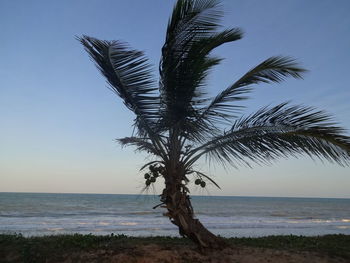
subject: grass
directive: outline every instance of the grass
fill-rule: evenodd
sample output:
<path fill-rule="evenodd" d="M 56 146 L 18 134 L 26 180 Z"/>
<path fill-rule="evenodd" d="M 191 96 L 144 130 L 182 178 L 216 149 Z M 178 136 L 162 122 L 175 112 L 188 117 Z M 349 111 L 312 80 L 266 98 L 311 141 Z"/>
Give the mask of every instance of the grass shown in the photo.
<path fill-rule="evenodd" d="M 20 234 L 9 235 L 3 234 L 0 237 L 0 259 L 7 258 L 8 261 L 23 262 L 46 262 L 48 258 L 58 261 L 62 258 L 63 254 L 72 253 L 97 249 L 113 249 L 114 251 L 123 250 L 124 252 L 130 250 L 130 253 L 134 253 L 133 247 L 139 245 L 156 244 L 169 248 L 181 246 L 194 246 L 188 239 L 168 237 L 130 237 L 123 235 L 115 235 L 103 236 L 72 234 L 74 235 L 57 235 L 37 237 L 24 237 Z M 341 257 L 345 259 L 350 259 L 350 235 L 330 235 L 311 237 L 297 236 L 292 235 L 288 236 L 272 236 L 256 238 L 231 238 L 225 239 L 231 244 L 235 246 L 247 246 L 264 248 L 285 249 L 295 251 L 311 251 L 329 255 Z"/>
<path fill-rule="evenodd" d="M 32 263 L 46 262 L 48 258 L 58 261 L 62 259 L 63 254 L 72 253 L 78 253 L 82 251 L 86 251 L 96 249 L 113 249 L 114 251 L 123 250 L 124 252 L 138 245 L 149 244 L 151 243 L 169 247 L 187 245 L 192 244 L 189 240 L 180 238 L 164 237 L 143 237 L 139 238 L 135 237 L 129 237 L 125 235 L 115 235 L 103 236 L 74 234 L 70 235 L 56 235 L 36 237 L 25 237 L 20 234 L 6 235 L 8 234 L 0 234 L 0 260 L 6 258 L 13 258 L 13 262 L 21 262 Z"/>
<path fill-rule="evenodd" d="M 350 235 L 336 234 L 338 235 L 329 235 L 309 237 L 292 235 L 286 236 L 271 236 L 255 238 L 232 238 L 228 239 L 231 244 L 237 245 L 257 247 L 265 248 L 282 249 L 297 251 L 310 251 L 317 252 L 331 256 L 336 256 L 348 259 L 350 259 Z"/>

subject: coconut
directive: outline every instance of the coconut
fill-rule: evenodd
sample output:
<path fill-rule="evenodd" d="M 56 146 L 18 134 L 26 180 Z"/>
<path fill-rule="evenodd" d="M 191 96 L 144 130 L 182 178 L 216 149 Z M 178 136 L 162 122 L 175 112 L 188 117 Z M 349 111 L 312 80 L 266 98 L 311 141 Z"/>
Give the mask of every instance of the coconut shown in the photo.
<path fill-rule="evenodd" d="M 155 171 L 155 167 L 152 165 L 151 166 L 150 164 L 149 169 L 153 174 Z"/>

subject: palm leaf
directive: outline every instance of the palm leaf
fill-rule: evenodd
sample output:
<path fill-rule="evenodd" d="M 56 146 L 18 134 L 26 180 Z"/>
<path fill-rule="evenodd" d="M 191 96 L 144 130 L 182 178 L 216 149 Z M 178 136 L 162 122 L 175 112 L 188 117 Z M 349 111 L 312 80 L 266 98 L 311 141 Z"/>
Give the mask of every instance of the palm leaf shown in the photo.
<path fill-rule="evenodd" d="M 188 165 L 199 159 L 203 155 L 207 155 L 224 163 L 228 162 L 232 164 L 244 164 L 250 166 L 250 162 L 263 163 L 268 163 L 280 157 L 297 156 L 304 154 L 344 165 L 349 164 L 350 152 L 350 137 L 343 135 L 344 130 L 333 123 L 330 116 L 321 111 L 315 111 L 313 108 L 300 106 L 289 106 L 286 102 L 272 108 L 263 108 L 250 116 L 237 120 L 233 125 L 230 131 L 218 136 L 201 146 L 193 150 L 188 159 Z"/>
<path fill-rule="evenodd" d="M 213 49 L 225 43 L 234 41 L 241 38 L 242 32 L 238 29 L 226 30 L 217 34 L 215 31 L 218 27 L 218 22 L 221 17 L 221 11 L 219 10 L 217 1 L 190 1 L 178 1 L 173 13 L 172 17 L 169 22 L 165 44 L 162 49 L 162 56 L 160 64 L 160 73 L 161 77 L 160 86 L 160 90 L 162 95 L 163 109 L 163 117 L 167 127 L 180 123 L 186 127 L 186 123 L 195 117 L 196 114 L 195 107 L 206 101 L 201 98 L 205 93 L 201 88 L 208 73 L 211 68 L 219 63 L 221 59 L 214 57 L 210 57 L 209 54 Z"/>
<path fill-rule="evenodd" d="M 252 90 L 249 85 L 261 83 L 281 82 L 287 77 L 302 78 L 302 75 L 306 70 L 300 67 L 293 58 L 278 56 L 276 57 L 272 57 L 264 61 L 249 71 L 242 77 L 232 85 L 223 91 L 214 98 L 208 106 L 202 109 L 202 113 L 199 120 L 204 120 L 212 122 L 229 120 L 236 115 L 237 111 L 242 107 L 234 104 L 233 103 L 247 98 L 246 94 Z"/>
<path fill-rule="evenodd" d="M 154 92 L 157 90 L 153 77 L 150 72 L 150 67 L 147 63 L 147 61 L 142 52 L 130 49 L 126 44 L 118 41 L 103 41 L 88 36 L 84 36 L 78 39 L 84 47 L 98 68 L 105 77 L 112 90 L 123 99 L 125 105 L 137 115 L 136 122 L 142 122 L 141 129 L 145 128 L 158 120 L 159 116 L 159 96 Z"/>
<path fill-rule="evenodd" d="M 123 146 L 136 146 L 136 149 L 139 151 L 145 151 L 153 154 L 158 156 L 162 155 L 159 152 L 149 140 L 150 139 L 135 137 L 123 137 L 125 138 L 116 139 L 116 141 L 120 143 Z"/>

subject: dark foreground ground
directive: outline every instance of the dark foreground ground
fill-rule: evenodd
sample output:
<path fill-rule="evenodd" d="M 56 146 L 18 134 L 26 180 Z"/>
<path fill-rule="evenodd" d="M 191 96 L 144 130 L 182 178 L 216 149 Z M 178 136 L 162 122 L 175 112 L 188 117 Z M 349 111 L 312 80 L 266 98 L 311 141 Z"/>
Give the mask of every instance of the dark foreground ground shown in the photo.
<path fill-rule="evenodd" d="M 282 263 L 293 262 L 297 263 L 350 262 L 350 235 L 329 235 L 314 237 L 292 236 L 272 236 L 260 238 L 230 238 L 226 240 L 231 246 L 222 250 L 200 252 L 192 242 L 182 238 L 160 237 L 148 237 L 142 238 L 128 237 L 124 235 L 98 236 L 73 234 L 75 235 L 63 235 L 25 238 L 21 235 L 0 235 L 0 262 L 75 262 L 124 262 L 128 263 L 169 262 L 235 262 L 243 263 L 250 262 L 255 263 L 275 262 Z"/>

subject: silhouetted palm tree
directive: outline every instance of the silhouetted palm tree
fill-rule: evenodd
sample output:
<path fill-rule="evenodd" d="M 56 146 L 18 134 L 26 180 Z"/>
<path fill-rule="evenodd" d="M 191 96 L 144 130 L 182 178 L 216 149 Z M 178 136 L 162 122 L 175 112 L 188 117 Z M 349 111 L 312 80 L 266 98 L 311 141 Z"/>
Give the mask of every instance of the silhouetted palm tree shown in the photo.
<path fill-rule="evenodd" d="M 155 156 L 155 160 L 141 167 L 150 169 L 145 175 L 146 187 L 155 182 L 157 177 L 164 177 L 165 187 L 161 195 L 162 206 L 168 209 L 166 215 L 178 227 L 181 235 L 189 237 L 202 247 L 216 247 L 222 245 L 222 241 L 208 230 L 195 218 L 189 197 L 188 184 L 192 178 L 196 184 L 205 187 L 205 181 L 218 185 L 207 175 L 194 169 L 195 162 L 204 156 L 212 158 L 224 163 L 249 165 L 253 162 L 258 163 L 268 163 L 277 158 L 305 154 L 346 165 L 350 158 L 350 138 L 344 135 L 344 130 L 331 122 L 331 118 L 323 112 L 304 106 L 290 106 L 287 102 L 273 107 L 265 107 L 246 117 L 236 117 L 241 108 L 234 103 L 246 99 L 246 94 L 250 92 L 254 84 L 280 82 L 287 77 L 301 78 L 301 74 L 305 71 L 291 57 L 272 57 L 262 62 L 216 96 L 211 99 L 206 92 L 206 78 L 209 71 L 222 60 L 210 55 L 211 51 L 222 44 L 239 40 L 242 36 L 242 32 L 239 28 L 228 29 L 218 32 L 220 19 L 222 15 L 216 0 L 178 0 L 169 21 L 159 67 L 160 78 L 158 83 L 151 74 L 150 67 L 142 52 L 131 49 L 125 43 L 118 41 L 103 41 L 85 35 L 79 39 L 115 93 L 123 99 L 125 106 L 135 114 L 134 127 L 136 132 L 130 137 L 117 140 L 123 145 L 132 145 Z"/>

